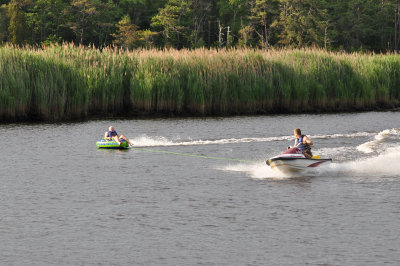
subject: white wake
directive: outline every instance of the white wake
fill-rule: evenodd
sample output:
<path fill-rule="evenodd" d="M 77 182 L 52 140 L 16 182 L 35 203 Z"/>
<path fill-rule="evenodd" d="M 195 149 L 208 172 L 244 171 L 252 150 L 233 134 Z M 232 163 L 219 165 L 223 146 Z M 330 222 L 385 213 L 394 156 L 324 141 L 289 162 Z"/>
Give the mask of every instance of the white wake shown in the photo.
<path fill-rule="evenodd" d="M 385 152 L 376 156 L 366 158 L 362 158 L 347 162 L 336 162 L 324 164 L 317 168 L 313 168 L 305 172 L 290 174 L 284 174 L 276 170 L 269 167 L 263 162 L 252 164 L 241 163 L 239 164 L 230 164 L 219 168 L 220 170 L 227 171 L 242 172 L 254 179 L 283 179 L 297 177 L 327 177 L 332 178 L 341 176 L 348 177 L 356 176 L 375 177 L 389 176 L 394 177 L 400 176 L 400 146 L 387 149 Z"/>
<path fill-rule="evenodd" d="M 233 138 L 228 138 L 204 140 L 200 139 L 196 140 L 190 139 L 169 139 L 165 137 L 159 136 L 152 136 L 142 135 L 135 138 L 131 138 L 134 144 L 139 147 L 172 146 L 179 146 L 202 145 L 211 145 L 220 144 L 218 145 L 227 144 L 240 143 L 263 142 L 290 141 L 295 137 L 291 136 L 265 137 L 260 138 L 260 137 Z M 342 134 L 320 135 L 310 136 L 310 138 L 315 139 L 324 139 L 347 138 L 352 138 L 370 136 L 372 135 L 372 133 L 364 132 L 356 132 L 358 133 L 346 134 Z"/>
<path fill-rule="evenodd" d="M 376 135 L 372 141 L 369 141 L 358 146 L 357 149 L 358 150 L 365 153 L 371 153 L 377 151 L 382 148 L 382 144 L 389 138 L 394 137 L 399 137 L 400 135 L 400 129 L 396 128 L 392 128 L 394 129 L 387 129 L 380 132 Z"/>
<path fill-rule="evenodd" d="M 358 175 L 369 176 L 400 176 L 400 145 L 399 147 L 400 129 L 394 128 L 381 131 L 380 133 L 363 132 L 359 132 L 348 134 L 315 135 L 309 137 L 312 139 L 331 139 L 344 138 L 373 137 L 373 139 L 356 147 L 352 146 L 323 148 L 314 151 L 314 153 L 319 155 L 323 158 L 332 158 L 334 163 L 328 164 L 324 164 L 319 167 L 306 172 L 294 175 L 290 175 L 284 174 L 267 166 L 263 160 L 257 163 L 246 163 L 230 164 L 219 168 L 219 170 L 227 171 L 242 172 L 256 179 L 269 179 L 267 178 L 280 179 L 301 176 L 329 176 L 329 177 Z M 194 140 L 190 139 L 169 139 L 165 137 L 142 135 L 132 139 L 136 147 L 177 146 L 204 145 L 219 145 L 235 143 L 263 142 L 282 141 L 289 141 L 293 140 L 293 136 L 284 136 L 260 138 L 256 137 L 239 138 L 203 139 Z M 371 155 L 375 152 L 374 156 Z"/>
<path fill-rule="evenodd" d="M 356 147 L 352 146 L 329 148 L 322 148 L 314 151 L 314 153 L 319 155 L 323 158 L 333 158 L 333 163 L 324 164 L 317 168 L 294 175 L 287 175 L 280 172 L 265 165 L 265 162 L 258 164 L 241 164 L 224 166 L 221 170 L 230 171 L 243 172 L 255 179 L 284 178 L 300 176 L 327 176 L 331 177 L 342 176 L 370 176 L 377 177 L 388 176 L 395 177 L 400 176 L 400 129 L 395 128 L 382 131 L 376 134 L 363 132 L 345 135 L 340 134 L 316 136 L 312 136 L 313 139 L 318 138 L 332 138 L 355 137 L 360 137 L 373 136 L 373 140 L 364 143 Z"/>

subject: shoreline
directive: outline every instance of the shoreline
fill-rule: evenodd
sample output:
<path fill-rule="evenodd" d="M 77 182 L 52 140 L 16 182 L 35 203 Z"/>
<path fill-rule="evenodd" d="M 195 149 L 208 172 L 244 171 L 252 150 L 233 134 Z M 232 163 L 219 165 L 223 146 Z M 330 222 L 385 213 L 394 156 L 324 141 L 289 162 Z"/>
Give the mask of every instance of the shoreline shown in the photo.
<path fill-rule="evenodd" d="M 8 120 L 0 120 L 0 125 L 15 124 L 48 124 L 71 123 L 81 123 L 93 121 L 106 120 L 136 120 L 171 119 L 221 119 L 237 117 L 277 116 L 311 115 L 333 115 L 375 112 L 400 112 L 400 105 L 399 107 L 374 109 L 356 110 L 357 109 L 341 111 L 308 112 L 292 113 L 288 112 L 284 113 L 248 113 L 221 115 L 208 115 L 180 114 L 182 115 L 159 113 L 154 114 L 136 113 L 132 113 L 128 115 L 105 115 L 98 114 L 80 118 L 54 121 L 41 119 L 30 119 Z"/>

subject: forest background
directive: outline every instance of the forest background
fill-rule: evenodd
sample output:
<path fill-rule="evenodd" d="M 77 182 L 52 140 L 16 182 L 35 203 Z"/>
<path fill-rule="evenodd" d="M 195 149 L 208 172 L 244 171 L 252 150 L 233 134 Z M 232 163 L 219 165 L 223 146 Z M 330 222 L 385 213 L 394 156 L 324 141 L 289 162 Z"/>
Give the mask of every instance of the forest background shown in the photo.
<path fill-rule="evenodd" d="M 290 48 L 316 47 L 329 50 L 353 52 L 358 51 L 391 52 L 400 50 L 400 0 L 27 0 L 26 0 L 0 0 L 0 42 L 17 44 L 44 45 L 64 42 L 94 46 L 99 48 L 110 45 L 131 49 L 140 47 L 151 48 L 196 48 L 246 47 L 268 49 L 272 47 L 279 48 Z"/>
<path fill-rule="evenodd" d="M 53 121 L 71 120 L 101 116 L 170 115 L 221 115 L 356 111 L 400 108 L 400 0 L 144 0 L 0 0 L 0 122 L 28 120 Z"/>

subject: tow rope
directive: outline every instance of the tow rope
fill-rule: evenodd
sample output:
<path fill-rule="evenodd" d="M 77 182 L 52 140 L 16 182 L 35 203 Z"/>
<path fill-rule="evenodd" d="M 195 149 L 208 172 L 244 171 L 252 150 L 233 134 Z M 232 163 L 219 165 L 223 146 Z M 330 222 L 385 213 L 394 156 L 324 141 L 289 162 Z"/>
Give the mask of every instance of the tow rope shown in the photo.
<path fill-rule="evenodd" d="M 192 157 L 208 159 L 219 160 L 224 160 L 242 162 L 250 162 L 254 163 L 256 161 L 245 160 L 233 158 L 214 157 L 210 156 L 199 155 L 183 153 L 173 152 L 161 150 L 157 150 L 144 148 L 140 148 L 132 147 L 132 149 L 133 149 L 150 152 L 161 153 L 168 154 L 172 154 L 176 155 Z"/>

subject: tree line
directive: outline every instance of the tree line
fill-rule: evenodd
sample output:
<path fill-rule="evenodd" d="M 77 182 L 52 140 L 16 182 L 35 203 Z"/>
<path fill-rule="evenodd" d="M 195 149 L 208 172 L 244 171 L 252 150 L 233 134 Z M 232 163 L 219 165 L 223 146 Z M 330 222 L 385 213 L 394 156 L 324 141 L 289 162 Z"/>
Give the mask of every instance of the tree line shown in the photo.
<path fill-rule="evenodd" d="M 112 45 L 128 49 L 143 48 L 161 48 L 168 47 L 177 49 L 207 47 L 205 48 L 246 47 L 263 49 L 316 47 L 329 50 L 391 52 L 398 52 L 400 48 L 400 0 L 10 0 L 0 0 L 0 42 L 21 45 L 46 45 L 53 43 L 72 42 L 78 44 L 100 47 Z"/>

